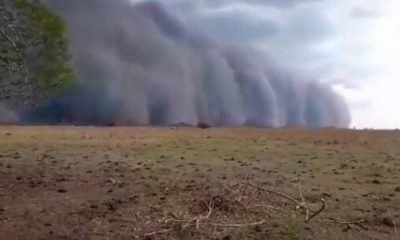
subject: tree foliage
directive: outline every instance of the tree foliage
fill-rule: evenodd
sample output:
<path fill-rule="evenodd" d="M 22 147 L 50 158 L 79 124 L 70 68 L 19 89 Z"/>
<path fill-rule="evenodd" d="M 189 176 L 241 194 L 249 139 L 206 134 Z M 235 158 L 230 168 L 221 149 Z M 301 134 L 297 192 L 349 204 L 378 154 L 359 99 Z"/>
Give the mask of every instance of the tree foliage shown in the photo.
<path fill-rule="evenodd" d="M 68 60 L 69 60 L 67 47 L 68 47 L 65 24 L 62 18 L 51 11 L 46 5 L 39 1 L 21 0 L 12 0 L 16 9 L 22 12 L 23 20 L 27 26 L 31 27 L 35 33 L 33 41 L 39 45 L 42 51 L 42 56 L 40 69 L 34 77 L 42 96 L 46 96 L 54 94 L 73 82 L 74 78 L 74 74 Z"/>

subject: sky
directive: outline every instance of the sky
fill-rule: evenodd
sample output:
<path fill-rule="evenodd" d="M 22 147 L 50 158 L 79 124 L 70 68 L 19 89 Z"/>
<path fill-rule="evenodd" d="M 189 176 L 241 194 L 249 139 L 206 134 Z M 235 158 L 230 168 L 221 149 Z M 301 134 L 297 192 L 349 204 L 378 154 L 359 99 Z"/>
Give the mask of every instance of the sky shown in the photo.
<path fill-rule="evenodd" d="M 361 128 L 400 128 L 400 111 L 397 104 L 400 100 L 398 92 L 400 85 L 400 17 L 397 12 L 400 7 L 400 0 L 216 0 L 161 0 L 178 12 L 187 21 L 191 22 L 192 26 L 212 33 L 219 38 L 234 42 L 256 46 L 287 66 L 308 73 L 319 80 L 330 84 L 345 97 L 350 107 L 352 118 L 352 127 Z"/>

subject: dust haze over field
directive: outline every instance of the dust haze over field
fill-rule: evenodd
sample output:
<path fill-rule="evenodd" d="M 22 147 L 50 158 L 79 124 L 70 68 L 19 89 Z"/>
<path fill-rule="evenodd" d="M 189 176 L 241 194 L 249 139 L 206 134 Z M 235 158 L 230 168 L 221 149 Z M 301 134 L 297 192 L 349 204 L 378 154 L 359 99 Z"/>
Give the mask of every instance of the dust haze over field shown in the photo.
<path fill-rule="evenodd" d="M 131 123 L 140 124 L 167 125 L 183 122 L 193 124 L 204 122 L 214 125 L 245 125 L 274 127 L 292 125 L 302 125 L 314 127 L 336 126 L 347 127 L 350 123 L 349 111 L 346 103 L 331 87 L 296 72 L 289 70 L 289 66 L 276 63 L 272 57 L 248 46 L 241 46 L 220 41 L 209 34 L 192 29 L 170 9 L 158 2 L 146 1 L 134 4 L 120 0 L 115 1 L 99 0 L 93 1 L 63 0 L 49 0 L 50 6 L 63 16 L 66 21 L 69 32 L 72 61 L 79 84 L 38 108 L 21 113 L 21 121 L 28 122 L 55 123 L 60 122 L 94 124 L 101 124 L 111 122 L 119 124 Z"/>

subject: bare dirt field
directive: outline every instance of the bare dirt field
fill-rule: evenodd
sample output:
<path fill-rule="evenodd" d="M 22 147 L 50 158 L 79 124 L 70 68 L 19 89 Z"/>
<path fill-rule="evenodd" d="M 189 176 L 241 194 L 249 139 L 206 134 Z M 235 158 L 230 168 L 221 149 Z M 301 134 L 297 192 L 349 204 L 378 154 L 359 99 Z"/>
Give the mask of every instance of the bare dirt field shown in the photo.
<path fill-rule="evenodd" d="M 339 239 L 373 239 L 400 240 L 398 226 L 400 222 L 400 131 L 377 131 L 277 129 L 212 128 L 203 130 L 195 128 L 125 128 L 121 127 L 103 128 L 81 127 L 24 127 L 2 126 L 0 130 L 0 240 L 113 239 L 219 239 L 224 240 L 241 239 Z"/>

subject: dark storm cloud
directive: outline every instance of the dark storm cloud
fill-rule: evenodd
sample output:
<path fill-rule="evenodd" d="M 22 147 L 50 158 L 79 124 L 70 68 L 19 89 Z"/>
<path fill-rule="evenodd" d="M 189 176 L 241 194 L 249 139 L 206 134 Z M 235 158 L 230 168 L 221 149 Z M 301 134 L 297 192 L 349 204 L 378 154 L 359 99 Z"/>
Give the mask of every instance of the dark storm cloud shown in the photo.
<path fill-rule="evenodd" d="M 26 121 L 44 121 L 97 124 L 113 122 L 119 124 L 130 123 L 167 125 L 182 122 L 193 124 L 205 122 L 215 125 L 226 125 L 279 126 L 294 125 L 347 127 L 350 121 L 348 109 L 343 99 L 328 86 L 306 78 L 299 74 L 277 64 L 263 53 L 249 47 L 239 46 L 216 40 L 211 36 L 194 30 L 161 4 L 157 2 L 141 2 L 133 5 L 123 0 L 95 0 L 90 1 L 74 0 L 51 0 L 49 4 L 64 17 L 68 25 L 73 66 L 80 84 L 39 108 L 25 112 L 21 117 Z"/>

